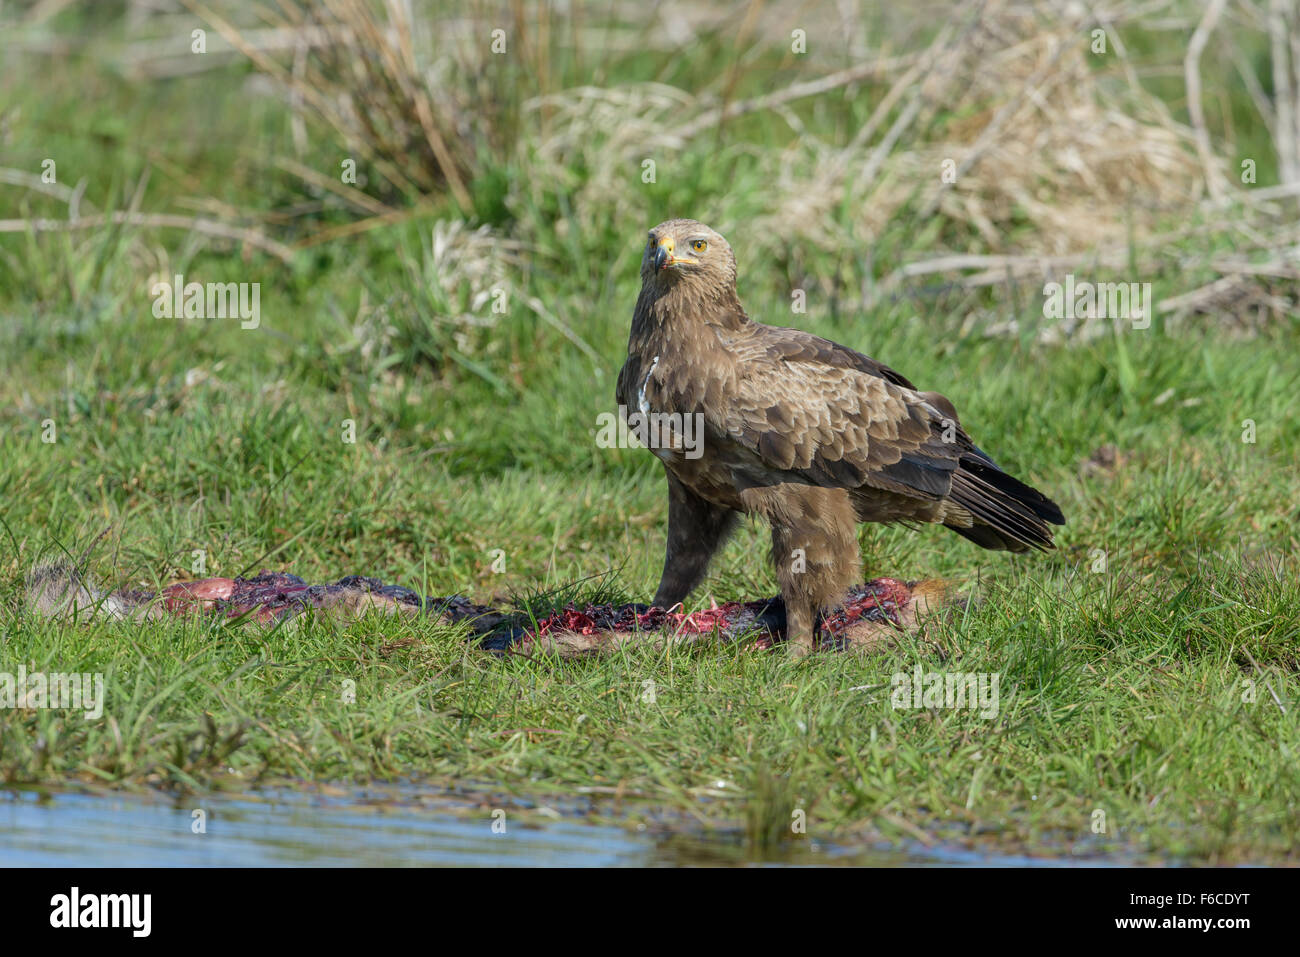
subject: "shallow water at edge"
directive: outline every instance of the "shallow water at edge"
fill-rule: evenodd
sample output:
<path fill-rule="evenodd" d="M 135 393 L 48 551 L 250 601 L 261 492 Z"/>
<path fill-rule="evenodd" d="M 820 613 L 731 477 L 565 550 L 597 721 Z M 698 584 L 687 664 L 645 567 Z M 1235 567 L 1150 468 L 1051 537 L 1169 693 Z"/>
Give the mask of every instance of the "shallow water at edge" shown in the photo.
<path fill-rule="evenodd" d="M 798 866 L 834 864 L 868 866 L 1038 866 L 1096 864 L 1105 862 L 990 855 L 953 847 L 926 848 L 850 847 L 813 842 L 793 844 L 759 861 L 739 841 L 705 833 L 638 830 L 563 817 L 506 812 L 505 833 L 494 833 L 490 810 L 466 813 L 464 806 L 402 803 L 380 800 L 364 789 L 332 795 L 281 789 L 236 797 L 203 797 L 182 805 L 138 795 L 0 793 L 0 867 L 73 866 L 225 866 L 477 866 Z M 194 833 L 196 807 L 204 810 L 206 833 Z"/>

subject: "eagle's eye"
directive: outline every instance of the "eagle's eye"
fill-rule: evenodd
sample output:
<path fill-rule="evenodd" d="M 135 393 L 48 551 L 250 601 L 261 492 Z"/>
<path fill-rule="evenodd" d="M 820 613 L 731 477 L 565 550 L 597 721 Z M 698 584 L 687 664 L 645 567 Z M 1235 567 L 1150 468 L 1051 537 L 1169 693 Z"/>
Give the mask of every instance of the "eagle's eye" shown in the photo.
<path fill-rule="evenodd" d="M 705 251 L 708 245 L 706 241 L 701 239 L 695 239 L 690 242 L 690 246 L 693 251 L 697 253 L 701 253 Z"/>

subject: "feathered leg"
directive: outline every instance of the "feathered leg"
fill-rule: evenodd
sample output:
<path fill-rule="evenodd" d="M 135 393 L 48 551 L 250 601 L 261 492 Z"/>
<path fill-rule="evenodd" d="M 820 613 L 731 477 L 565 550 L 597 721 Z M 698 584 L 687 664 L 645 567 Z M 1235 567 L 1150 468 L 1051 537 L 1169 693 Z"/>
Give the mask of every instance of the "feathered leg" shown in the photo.
<path fill-rule="evenodd" d="M 830 610 L 841 604 L 848 589 L 857 579 L 861 563 L 856 537 L 856 516 L 848 495 L 844 490 L 792 484 L 785 484 L 768 488 L 747 490 L 742 497 L 769 520 L 772 528 L 772 556 L 786 609 L 787 623 L 787 646 L 792 656 L 801 656 L 813 651 L 817 613 Z"/>
<path fill-rule="evenodd" d="M 734 527 L 739 516 L 735 511 L 712 504 L 687 489 L 671 472 L 667 471 L 669 494 L 669 524 L 664 569 L 652 604 L 667 609 L 683 601 L 704 577 L 711 559 Z"/>

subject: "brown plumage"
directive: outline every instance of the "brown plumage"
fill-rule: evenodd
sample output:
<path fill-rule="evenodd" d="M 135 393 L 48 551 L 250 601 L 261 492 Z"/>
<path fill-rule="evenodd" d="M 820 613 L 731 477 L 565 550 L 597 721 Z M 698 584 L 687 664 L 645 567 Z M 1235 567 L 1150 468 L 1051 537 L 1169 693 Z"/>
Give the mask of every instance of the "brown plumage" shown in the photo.
<path fill-rule="evenodd" d="M 1053 548 L 1049 523 L 1064 524 L 1060 509 L 1040 493 L 1001 471 L 962 429 L 951 401 L 936 393 L 918 391 L 906 378 L 875 360 L 836 343 L 798 330 L 764 325 L 748 318 L 736 294 L 736 260 L 725 238 L 694 220 L 671 220 L 651 229 L 641 266 L 642 288 L 634 311 L 627 358 L 617 384 L 617 401 L 635 429 L 635 414 L 692 415 L 702 424 L 698 448 L 685 441 L 693 434 L 672 418 L 673 430 L 653 450 L 665 465 L 669 489 L 669 525 L 665 567 L 653 604 L 668 608 L 684 600 L 704 576 L 708 563 L 742 513 L 766 517 L 772 528 L 772 553 L 787 611 L 791 649 L 798 654 L 811 649 L 818 614 L 836 607 L 859 573 L 856 522 L 940 523 L 986 548 L 1018 551 Z"/>

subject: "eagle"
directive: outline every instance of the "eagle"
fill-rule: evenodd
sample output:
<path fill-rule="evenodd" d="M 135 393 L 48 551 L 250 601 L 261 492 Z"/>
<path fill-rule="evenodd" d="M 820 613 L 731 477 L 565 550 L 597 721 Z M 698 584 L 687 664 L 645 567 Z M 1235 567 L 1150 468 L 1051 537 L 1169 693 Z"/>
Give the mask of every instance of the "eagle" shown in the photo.
<path fill-rule="evenodd" d="M 674 609 L 701 582 L 713 557 L 743 514 L 765 519 L 771 528 L 771 554 L 785 607 L 788 647 L 795 657 L 812 651 L 822 616 L 836 608 L 860 575 L 857 523 L 941 524 L 984 548 L 1016 552 L 1053 549 L 1051 524 L 1064 525 L 1062 510 L 1040 492 L 1005 473 L 964 431 L 952 402 L 940 394 L 918 390 L 907 378 L 880 362 L 840 344 L 800 330 L 766 325 L 749 318 L 736 293 L 737 263 L 725 237 L 698 221 L 674 218 L 650 229 L 640 268 L 642 284 L 633 314 L 626 361 L 617 380 L 616 398 L 627 425 L 664 464 L 668 486 L 668 527 L 665 563 L 652 605 Z"/>

